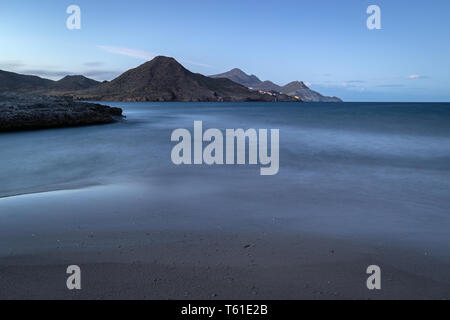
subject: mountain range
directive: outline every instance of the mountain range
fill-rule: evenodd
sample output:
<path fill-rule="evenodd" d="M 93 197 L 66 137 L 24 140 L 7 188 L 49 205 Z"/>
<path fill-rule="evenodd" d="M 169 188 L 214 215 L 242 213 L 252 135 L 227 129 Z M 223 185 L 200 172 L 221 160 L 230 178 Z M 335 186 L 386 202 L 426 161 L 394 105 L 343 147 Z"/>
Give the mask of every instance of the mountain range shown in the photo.
<path fill-rule="evenodd" d="M 154 58 L 154 59 L 124 73 L 117 78 L 109 82 L 105 82 L 85 90 L 80 91 L 73 93 L 77 98 L 104 101 L 296 101 L 292 97 L 282 94 L 273 95 L 269 94 L 264 94 L 250 90 L 246 87 L 242 85 L 225 78 L 217 79 L 210 78 L 200 74 L 191 72 L 185 68 L 173 58 L 161 56 Z"/>
<path fill-rule="evenodd" d="M 67 76 L 58 81 L 41 78 L 37 76 L 25 75 L 0 70 L 0 92 L 23 92 L 44 93 L 74 91 L 86 89 L 100 84 L 100 82 L 88 78 L 81 75 L 71 76 Z"/>
<path fill-rule="evenodd" d="M 289 83 L 284 86 L 280 86 L 268 80 L 262 82 L 256 75 L 249 75 L 237 68 L 235 68 L 227 72 L 209 76 L 216 79 L 225 78 L 248 87 L 253 90 L 256 90 L 264 92 L 275 92 L 298 98 L 305 102 L 342 102 L 342 100 L 336 97 L 332 97 L 324 96 L 317 92 L 310 89 L 301 81 L 294 81 Z"/>
<path fill-rule="evenodd" d="M 277 85 L 269 81 L 262 81 L 254 75 L 247 75 L 239 69 L 235 69 L 223 74 L 208 77 L 197 73 L 193 73 L 185 68 L 173 58 L 159 56 L 133 69 L 127 71 L 112 81 L 99 82 L 80 75 L 69 75 L 58 81 L 40 78 L 36 76 L 24 75 L 0 70 L 0 92 L 20 92 L 59 96 L 69 96 L 77 99 L 103 101 L 233 101 L 237 102 L 254 101 L 341 101 L 334 97 L 325 97 L 316 92 L 311 90 L 301 82 L 293 82 L 283 87 Z"/>

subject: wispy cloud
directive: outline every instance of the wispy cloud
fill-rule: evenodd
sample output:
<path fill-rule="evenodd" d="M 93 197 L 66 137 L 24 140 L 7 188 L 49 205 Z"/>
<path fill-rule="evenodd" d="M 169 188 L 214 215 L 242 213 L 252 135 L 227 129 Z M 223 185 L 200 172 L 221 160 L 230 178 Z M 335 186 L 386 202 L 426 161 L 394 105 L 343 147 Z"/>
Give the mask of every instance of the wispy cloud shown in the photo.
<path fill-rule="evenodd" d="M 404 85 L 400 84 L 379 84 L 381 85 L 376 85 L 376 87 L 385 88 L 393 88 L 404 87 Z"/>
<path fill-rule="evenodd" d="M 122 55 L 135 58 L 147 60 L 150 60 L 159 55 L 159 54 L 152 53 L 144 51 L 133 49 L 120 47 L 112 46 L 97 45 L 97 48 L 101 49 L 110 53 Z M 207 64 L 202 63 L 193 61 L 192 60 L 180 59 L 179 61 L 186 64 L 209 68 L 212 68 L 212 66 Z"/>
<path fill-rule="evenodd" d="M 337 81 L 333 81 L 327 80 L 329 81 L 324 81 L 320 83 L 317 83 L 317 85 L 319 85 L 329 87 L 346 87 L 350 88 L 353 87 L 357 87 L 358 85 L 366 83 L 366 81 L 362 80 L 357 80 Z"/>
<path fill-rule="evenodd" d="M 359 80 L 348 80 L 350 81 L 344 81 L 347 83 L 351 83 L 349 84 L 356 83 L 364 83 L 367 81 Z"/>
<path fill-rule="evenodd" d="M 156 55 L 151 53 L 139 50 L 120 47 L 111 46 L 97 45 L 97 48 L 101 49 L 110 53 L 117 54 L 140 59 L 149 60 L 153 59 Z"/>
<path fill-rule="evenodd" d="M 210 65 L 201 63 L 188 60 L 183 59 L 181 60 L 180 61 L 187 64 L 199 66 L 208 68 L 212 68 L 212 66 Z"/>
<path fill-rule="evenodd" d="M 422 79 L 427 79 L 430 77 L 418 74 L 411 74 L 413 75 L 409 75 L 407 78 L 411 80 Z"/>

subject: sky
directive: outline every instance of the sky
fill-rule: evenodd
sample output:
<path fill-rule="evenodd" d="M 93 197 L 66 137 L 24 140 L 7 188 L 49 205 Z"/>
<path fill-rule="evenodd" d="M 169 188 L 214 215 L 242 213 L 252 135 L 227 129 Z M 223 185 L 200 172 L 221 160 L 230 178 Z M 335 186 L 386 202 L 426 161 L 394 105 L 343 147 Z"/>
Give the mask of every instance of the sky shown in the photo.
<path fill-rule="evenodd" d="M 281 85 L 298 79 L 325 95 L 335 95 L 347 101 L 450 101 L 450 0 L 340 0 L 279 0 L 275 1 L 231 0 L 224 1 L 212 0 L 129 0 L 125 1 L 85 0 L 13 0 L 0 0 L 0 70 L 36 75 L 57 80 L 68 74 L 80 74 L 99 80 L 110 80 L 127 70 L 133 68 L 158 55 L 173 56 L 189 70 L 207 75 L 221 73 L 237 67 L 249 74 L 255 74 L 262 80 L 270 80 Z M 78 5 L 81 10 L 81 30 L 69 30 L 65 21 L 70 15 L 66 11 L 70 5 Z M 369 5 L 378 5 L 381 11 L 381 29 L 369 30 L 366 23 L 370 15 L 366 11 Z"/>

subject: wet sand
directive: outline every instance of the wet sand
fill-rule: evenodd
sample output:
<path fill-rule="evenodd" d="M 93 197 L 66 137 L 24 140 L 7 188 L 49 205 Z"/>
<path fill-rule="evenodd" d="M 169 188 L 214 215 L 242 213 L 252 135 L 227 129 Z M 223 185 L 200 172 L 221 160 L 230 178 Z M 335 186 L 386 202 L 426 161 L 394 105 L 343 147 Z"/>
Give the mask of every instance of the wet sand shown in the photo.
<path fill-rule="evenodd" d="M 209 221 L 196 219 L 196 213 L 190 211 L 188 202 L 184 216 L 170 213 L 163 208 L 150 207 L 143 197 L 147 192 L 138 193 L 142 186 L 97 187 L 26 195 L 1 199 L 2 207 L 15 214 L 2 213 L 0 264 L 0 299 L 448 299 L 450 295 L 450 263 L 441 254 L 397 247 L 388 241 L 373 241 L 316 235 L 303 231 L 293 232 L 275 220 L 253 227 L 241 224 L 237 216 L 217 217 Z M 82 271 L 82 291 L 69 291 L 66 287 L 66 267 L 74 264 L 80 266 Z M 371 291 L 366 288 L 366 267 L 374 264 L 380 266 L 382 271 L 382 290 Z M 95 205 L 106 202 L 103 198 L 112 199 L 108 205 Z M 127 212 L 121 206 L 136 205 Z M 235 227 L 225 226 L 230 220 Z M 137 199 L 144 201 L 139 206 Z M 136 196 L 130 199 L 129 193 Z"/>
<path fill-rule="evenodd" d="M 50 253 L 30 255 L 12 255 L 0 260 L 0 299 L 256 299 L 449 299 L 450 281 L 448 273 L 438 271 L 448 269 L 449 265 L 425 254 L 343 242 L 335 239 L 327 239 L 302 236 L 291 237 L 227 234 L 181 234 L 167 232 L 163 235 L 152 233 L 146 234 L 120 235 L 125 241 L 134 243 L 119 245 L 95 244 L 110 242 L 118 235 L 95 235 L 91 241 L 86 241 L 88 249 L 67 248 L 62 244 Z M 72 264 L 80 265 L 82 272 L 82 291 L 69 291 L 66 287 L 66 267 Z M 382 267 L 382 289 L 373 291 L 367 290 L 365 269 L 373 263 Z"/>

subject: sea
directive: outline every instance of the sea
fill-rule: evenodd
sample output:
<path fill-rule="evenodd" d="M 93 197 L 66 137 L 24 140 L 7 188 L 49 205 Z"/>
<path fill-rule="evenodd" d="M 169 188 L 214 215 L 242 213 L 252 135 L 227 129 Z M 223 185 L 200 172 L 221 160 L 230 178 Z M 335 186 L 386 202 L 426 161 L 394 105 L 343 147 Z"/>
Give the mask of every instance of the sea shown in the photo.
<path fill-rule="evenodd" d="M 358 241 L 409 248 L 433 254 L 448 261 L 450 249 L 450 103 L 440 103 L 156 103 L 113 102 L 104 104 L 123 108 L 126 118 L 114 124 L 0 134 L 0 238 L 20 240 L 21 235 L 50 232 L 76 232 L 68 226 L 78 225 L 98 230 L 138 230 L 152 228 L 160 230 L 229 230 L 259 233 L 267 232 L 317 234 Z M 279 171 L 277 175 L 261 176 L 259 165 L 175 165 L 170 158 L 175 143 L 170 140 L 174 129 L 185 128 L 192 132 L 194 121 L 202 121 L 203 129 L 216 128 L 223 132 L 227 129 L 279 129 Z"/>

